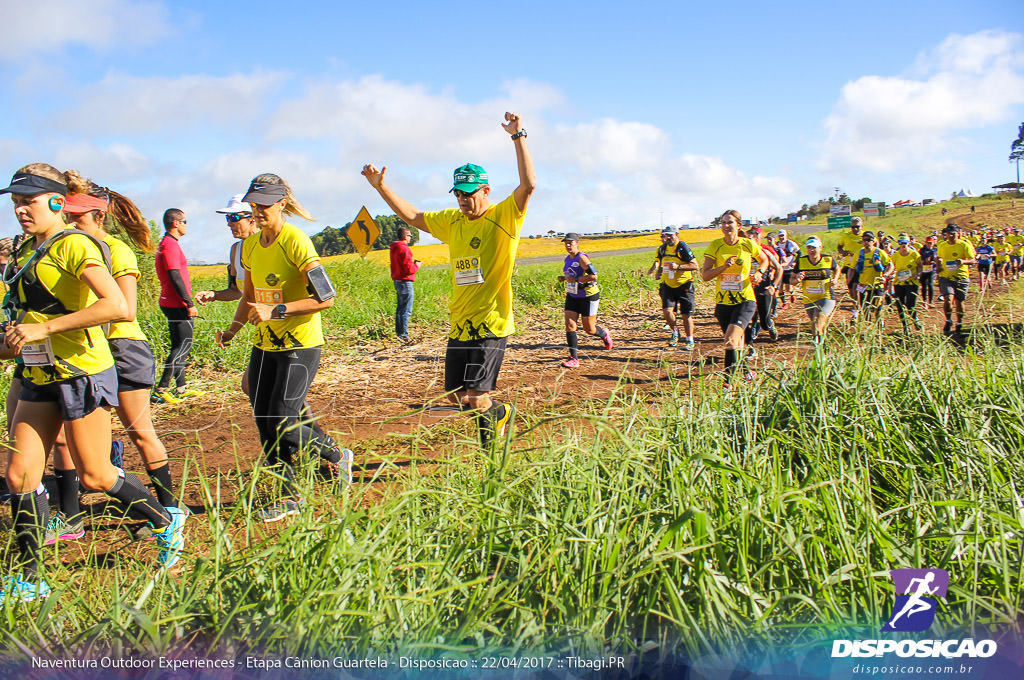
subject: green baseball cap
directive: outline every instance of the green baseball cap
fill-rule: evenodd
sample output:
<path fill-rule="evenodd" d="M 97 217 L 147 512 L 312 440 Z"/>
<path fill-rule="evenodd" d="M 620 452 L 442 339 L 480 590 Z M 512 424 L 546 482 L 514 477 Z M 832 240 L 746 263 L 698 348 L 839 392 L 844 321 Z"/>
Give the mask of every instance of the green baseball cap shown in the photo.
<path fill-rule="evenodd" d="M 488 177 L 487 173 L 481 166 L 471 163 L 467 163 L 455 169 L 454 174 L 454 185 L 450 192 L 457 190 L 465 192 L 474 192 L 482 186 L 488 185 Z"/>

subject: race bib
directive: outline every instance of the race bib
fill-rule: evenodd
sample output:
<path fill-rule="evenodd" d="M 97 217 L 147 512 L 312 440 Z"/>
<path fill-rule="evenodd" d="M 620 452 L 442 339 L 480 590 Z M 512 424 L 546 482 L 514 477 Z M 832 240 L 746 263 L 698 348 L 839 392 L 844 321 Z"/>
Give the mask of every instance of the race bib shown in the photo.
<path fill-rule="evenodd" d="M 812 295 L 825 295 L 825 287 L 822 283 L 818 285 L 807 285 L 806 290 L 807 294 Z"/>
<path fill-rule="evenodd" d="M 922 268 L 922 273 L 931 273 L 933 270 L 933 265 L 923 265 Z"/>
<path fill-rule="evenodd" d="M 282 289 L 262 288 L 255 288 L 255 302 L 265 304 L 272 304 L 274 305 L 284 303 Z"/>
<path fill-rule="evenodd" d="M 743 287 L 743 280 L 741 274 L 730 274 L 726 273 L 721 276 L 720 290 L 733 291 L 741 291 Z"/>
<path fill-rule="evenodd" d="M 478 257 L 467 258 L 454 259 L 453 265 L 456 285 L 461 286 L 483 284 L 485 281 Z"/>
<path fill-rule="evenodd" d="M 672 280 L 674 279 L 675 271 L 673 270 L 666 270 L 665 272 L 667 280 Z"/>
<path fill-rule="evenodd" d="M 25 366 L 48 366 L 53 365 L 55 358 L 53 354 L 51 343 L 49 337 L 41 343 L 31 344 L 24 345 L 21 350 L 21 356 Z"/>
<path fill-rule="evenodd" d="M 955 260 L 945 261 L 945 268 L 950 271 L 957 270 L 959 267 L 959 263 Z"/>
<path fill-rule="evenodd" d="M 911 270 L 900 270 L 897 274 L 899 281 L 906 281 L 910 279 L 911 275 Z"/>
<path fill-rule="evenodd" d="M 572 281 L 574 282 L 566 281 L 565 284 L 566 293 L 574 295 L 578 293 L 578 282 Z"/>

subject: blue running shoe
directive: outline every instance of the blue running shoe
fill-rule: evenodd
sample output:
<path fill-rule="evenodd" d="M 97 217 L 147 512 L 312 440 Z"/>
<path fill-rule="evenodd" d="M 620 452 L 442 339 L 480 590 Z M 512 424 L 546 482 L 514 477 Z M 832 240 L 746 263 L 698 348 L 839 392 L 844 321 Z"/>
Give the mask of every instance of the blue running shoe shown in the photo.
<path fill-rule="evenodd" d="M 41 580 L 37 583 L 30 582 L 22 579 L 21 576 L 12 576 L 7 578 L 3 582 L 3 588 L 0 592 L 0 605 L 9 602 L 28 602 L 47 597 L 51 591 L 46 582 Z"/>
<path fill-rule="evenodd" d="M 118 440 L 114 440 L 111 444 L 110 455 L 110 460 L 113 465 L 118 468 L 123 469 L 124 443 Z"/>
<path fill-rule="evenodd" d="M 158 556 L 158 565 L 162 568 L 172 568 L 180 558 L 185 542 L 183 530 L 186 516 L 179 508 L 167 506 L 166 510 L 170 515 L 171 523 L 160 530 L 153 531 L 153 535 L 160 549 Z"/>

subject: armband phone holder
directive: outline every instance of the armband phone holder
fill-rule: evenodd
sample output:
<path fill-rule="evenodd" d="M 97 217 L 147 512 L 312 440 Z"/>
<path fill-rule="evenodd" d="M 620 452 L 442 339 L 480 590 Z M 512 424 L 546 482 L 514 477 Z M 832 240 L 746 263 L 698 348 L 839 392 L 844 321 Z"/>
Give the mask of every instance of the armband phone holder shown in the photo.
<path fill-rule="evenodd" d="M 321 265 L 309 270 L 306 274 L 309 282 L 307 286 L 307 289 L 311 296 L 319 302 L 323 302 L 336 297 L 336 292 L 323 266 Z"/>

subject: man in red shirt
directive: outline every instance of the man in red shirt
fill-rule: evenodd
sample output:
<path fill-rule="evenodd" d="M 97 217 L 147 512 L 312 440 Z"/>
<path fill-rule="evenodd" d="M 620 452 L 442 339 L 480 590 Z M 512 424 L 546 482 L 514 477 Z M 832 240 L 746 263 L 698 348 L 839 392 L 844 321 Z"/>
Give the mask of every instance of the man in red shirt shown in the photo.
<path fill-rule="evenodd" d="M 396 317 L 395 321 L 396 335 L 406 343 L 410 340 L 408 329 L 413 307 L 415 274 L 419 268 L 422 262 L 413 258 L 409 244 L 411 240 L 411 230 L 405 226 L 398 229 L 398 239 L 390 244 L 390 259 L 391 275 L 396 290 L 397 298 Z"/>
<path fill-rule="evenodd" d="M 187 261 L 177 241 L 188 231 L 184 212 L 178 209 L 168 209 L 163 216 L 165 234 L 156 251 L 155 266 L 161 289 L 159 304 L 162 313 L 167 317 L 169 325 L 170 348 L 161 377 L 153 392 L 153 401 L 159 403 L 175 403 L 186 397 L 197 396 L 202 392 L 186 389 L 185 365 L 193 343 L 193 319 L 199 314 L 193 302 Z M 173 376 L 177 389 L 171 393 L 167 391 Z"/>

